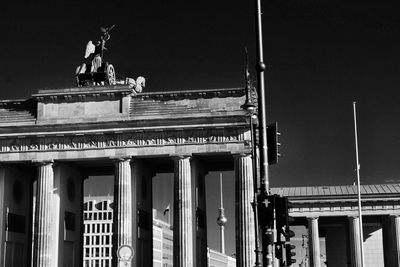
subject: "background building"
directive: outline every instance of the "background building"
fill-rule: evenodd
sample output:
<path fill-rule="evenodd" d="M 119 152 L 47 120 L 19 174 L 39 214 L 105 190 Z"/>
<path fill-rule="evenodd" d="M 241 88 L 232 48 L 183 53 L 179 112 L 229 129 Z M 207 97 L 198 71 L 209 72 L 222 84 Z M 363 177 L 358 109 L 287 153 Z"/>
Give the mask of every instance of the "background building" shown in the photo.
<path fill-rule="evenodd" d="M 107 267 L 111 266 L 112 258 L 112 234 L 113 212 L 113 196 L 90 196 L 84 198 L 84 226 L 83 267 Z M 153 208 L 153 267 L 173 267 L 173 230 L 169 223 L 163 220 L 164 215 Z M 209 267 L 231 267 L 236 266 L 236 259 L 211 249 L 208 249 L 207 258 Z"/>
<path fill-rule="evenodd" d="M 95 267 L 99 266 L 103 267 L 107 267 L 111 266 L 112 258 L 112 233 L 113 213 L 113 209 L 112 205 L 113 201 L 113 196 L 104 196 L 100 197 L 84 197 L 84 233 L 83 256 L 83 267 Z"/>
<path fill-rule="evenodd" d="M 173 232 L 172 228 L 169 223 L 166 222 L 161 219 L 163 215 L 159 212 L 153 208 L 153 267 L 173 267 Z"/>

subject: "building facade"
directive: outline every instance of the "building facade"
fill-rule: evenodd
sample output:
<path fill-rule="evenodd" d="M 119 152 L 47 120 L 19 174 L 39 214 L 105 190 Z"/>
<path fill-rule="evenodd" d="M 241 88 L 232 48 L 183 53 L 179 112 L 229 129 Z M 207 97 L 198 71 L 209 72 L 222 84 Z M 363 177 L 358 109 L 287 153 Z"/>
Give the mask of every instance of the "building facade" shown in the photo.
<path fill-rule="evenodd" d="M 335 266 L 339 267 L 352 266 L 356 267 L 361 266 L 360 238 L 357 193 L 357 186 L 315 186 L 307 187 L 274 188 L 271 192 L 288 197 L 293 206 L 290 211 L 291 216 L 295 217 L 295 225 L 293 229 L 297 232 L 293 240 L 296 247 L 296 263 L 292 266 Z M 361 185 L 362 200 L 364 261 L 364 266 L 378 266 L 393 267 L 400 266 L 400 184 L 381 184 L 377 185 Z"/>
<path fill-rule="evenodd" d="M 162 220 L 162 216 L 157 210 L 153 209 L 153 267 L 173 267 L 173 230 L 170 224 Z"/>
<path fill-rule="evenodd" d="M 113 223 L 113 209 L 112 205 L 113 201 L 113 197 L 109 196 L 110 197 L 85 197 L 84 200 L 83 216 L 84 222 L 83 227 L 84 227 L 83 250 L 83 267 L 112 267 L 112 237 L 113 233 L 112 229 Z"/>
<path fill-rule="evenodd" d="M 253 235 L 249 230 L 254 224 L 248 197 L 252 188 L 252 176 L 250 148 L 250 136 L 246 112 L 239 107 L 245 100 L 244 89 L 227 89 L 150 93 L 137 93 L 127 86 L 119 85 L 41 90 L 26 100 L 0 101 L 0 210 L 1 214 L 7 214 L 0 222 L 0 258 L 9 266 L 28 265 L 32 262 L 34 266 L 80 266 L 83 261 L 83 197 L 83 182 L 86 177 L 98 175 L 115 175 L 113 249 L 111 253 L 115 265 L 117 260 L 117 249 L 123 246 L 131 247 L 135 251 L 134 264 L 141 267 L 152 261 L 152 232 L 151 178 L 158 172 L 171 172 L 175 174 L 174 215 L 175 226 L 173 232 L 174 266 L 206 266 L 207 254 L 204 175 L 209 171 L 235 170 L 239 186 L 237 197 L 238 217 L 245 218 L 238 229 L 238 241 L 237 256 L 242 266 L 249 266 L 246 259 L 251 258 L 252 244 Z M 34 191 L 36 196 L 35 209 L 32 213 Z M 200 221 L 200 228 L 194 225 L 195 221 Z"/>

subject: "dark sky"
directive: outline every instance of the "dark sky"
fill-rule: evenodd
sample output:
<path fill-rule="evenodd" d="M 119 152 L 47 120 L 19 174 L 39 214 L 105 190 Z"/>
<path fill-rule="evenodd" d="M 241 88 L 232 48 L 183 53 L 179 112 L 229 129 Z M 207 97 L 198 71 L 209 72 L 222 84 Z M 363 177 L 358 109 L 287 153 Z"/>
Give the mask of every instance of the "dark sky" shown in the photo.
<path fill-rule="evenodd" d="M 357 100 L 361 174 L 362 183 L 400 182 L 400 125 L 399 121 L 400 57 L 400 10 L 398 1 L 306 0 L 268 0 L 263 2 L 264 41 L 265 61 L 269 64 L 266 77 L 268 121 L 279 121 L 282 143 L 280 163 L 271 167 L 271 186 L 280 186 L 352 184 L 355 179 L 355 161 L 352 101 Z M 0 99 L 26 98 L 39 89 L 74 86 L 74 69 L 81 63 L 87 41 L 99 39 L 99 27 L 116 24 L 107 47 L 106 60 L 114 65 L 119 75 L 134 77 L 141 75 L 147 78 L 145 91 L 238 87 L 243 86 L 244 46 L 249 48 L 251 67 L 255 61 L 255 34 L 253 1 L 115 1 L 57 0 L 47 1 L 22 0 L 2 5 L 0 21 Z"/>

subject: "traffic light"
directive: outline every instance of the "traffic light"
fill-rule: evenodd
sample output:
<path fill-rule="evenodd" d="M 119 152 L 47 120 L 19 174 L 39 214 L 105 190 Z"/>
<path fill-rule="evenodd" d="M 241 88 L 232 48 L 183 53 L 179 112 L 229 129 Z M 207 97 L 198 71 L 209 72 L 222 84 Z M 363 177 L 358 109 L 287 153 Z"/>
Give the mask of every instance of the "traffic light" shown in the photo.
<path fill-rule="evenodd" d="M 291 250 L 295 250 L 295 246 L 290 243 L 290 238 L 291 238 L 296 235 L 295 234 L 291 229 L 290 231 L 290 225 L 294 223 L 294 218 L 290 216 L 289 215 L 289 210 L 291 207 L 291 203 L 287 200 L 289 199 L 285 198 L 285 208 L 287 212 L 286 213 L 286 236 L 285 234 L 286 240 L 286 247 L 285 251 L 286 257 L 286 266 L 292 266 L 290 265 L 296 262 L 296 260 L 291 258 L 297 254 Z"/>
<path fill-rule="evenodd" d="M 286 204 L 285 205 L 286 198 L 282 197 L 280 197 L 276 199 L 275 207 L 276 215 L 276 222 L 277 240 L 278 242 L 285 241 L 281 238 L 283 234 L 285 237 L 285 233 L 287 217 Z"/>
<path fill-rule="evenodd" d="M 288 201 L 287 197 L 280 197 L 275 199 L 276 219 L 277 241 L 277 245 L 281 246 L 281 244 L 284 244 L 286 259 L 286 266 L 290 266 L 291 264 L 296 262 L 296 260 L 291 258 L 296 254 L 291 250 L 296 249 L 294 245 L 290 244 L 290 239 L 296 234 L 290 229 L 290 225 L 294 222 L 294 218 L 289 215 L 289 206 L 290 202 Z M 282 235 L 285 238 L 282 241 Z"/>
<path fill-rule="evenodd" d="M 274 216 L 275 196 L 276 195 L 270 195 L 264 196 L 260 195 L 258 201 L 258 214 L 260 221 L 261 225 L 267 226 L 271 228 L 273 227 Z"/>
<path fill-rule="evenodd" d="M 296 253 L 291 250 L 294 250 L 295 248 L 295 246 L 289 243 L 288 243 L 284 246 L 286 246 L 285 250 L 286 256 L 286 266 L 292 266 L 290 265 L 296 262 L 296 260 L 292 258 L 292 257 L 296 255 Z"/>
<path fill-rule="evenodd" d="M 278 131 L 278 124 L 276 121 L 275 123 L 269 124 L 267 127 L 267 137 L 268 157 L 268 164 L 274 164 L 278 163 L 278 157 L 280 156 L 279 152 L 279 148 L 280 144 L 278 138 L 280 134 Z"/>

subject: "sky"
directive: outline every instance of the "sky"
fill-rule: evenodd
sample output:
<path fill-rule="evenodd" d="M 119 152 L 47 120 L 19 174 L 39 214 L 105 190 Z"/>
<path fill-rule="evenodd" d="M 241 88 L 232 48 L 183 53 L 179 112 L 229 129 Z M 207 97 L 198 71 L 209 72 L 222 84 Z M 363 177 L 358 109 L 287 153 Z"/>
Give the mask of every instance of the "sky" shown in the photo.
<path fill-rule="evenodd" d="M 398 156 L 400 145 L 398 116 L 400 112 L 398 103 L 400 79 L 400 7 L 397 1 L 313 0 L 262 1 L 265 61 L 268 66 L 266 73 L 267 121 L 279 123 L 282 145 L 280 163 L 270 167 L 271 186 L 289 186 L 351 184 L 355 181 L 355 157 L 352 101 L 357 101 L 357 112 L 361 174 L 361 181 L 366 184 L 400 182 L 400 167 Z M 111 34 L 105 59 L 114 65 L 119 77 L 146 77 L 146 91 L 155 91 L 239 87 L 244 87 L 244 47 L 248 47 L 251 71 L 255 80 L 255 26 L 253 1 L 198 1 L 189 3 L 185 1 L 134 1 L 20 0 L 2 4 L 0 55 L 0 99 L 13 99 L 26 98 L 39 89 L 75 86 L 74 71 L 82 61 L 86 44 L 90 40 L 99 40 L 99 26 L 116 25 Z"/>
<path fill-rule="evenodd" d="M 267 121 L 279 123 L 282 156 L 277 164 L 270 167 L 270 183 L 271 187 L 288 186 L 338 185 L 352 184 L 356 179 L 353 109 L 353 101 L 357 101 L 357 114 L 361 184 L 400 183 L 400 139 L 399 106 L 400 72 L 400 6 L 399 1 L 345 0 L 269 0 L 263 2 L 264 55 L 267 66 L 266 75 Z M 72 87 L 75 83 L 74 74 L 76 67 L 82 62 L 86 43 L 100 38 L 99 26 L 116 25 L 107 44 L 106 60 L 113 64 L 119 77 L 146 77 L 145 92 L 175 90 L 244 87 L 244 46 L 249 50 L 251 73 L 255 79 L 255 25 L 253 1 L 236 0 L 202 1 L 154 1 L 24 0 L 2 3 L 0 21 L 0 99 L 14 99 L 27 98 L 39 89 Z"/>

